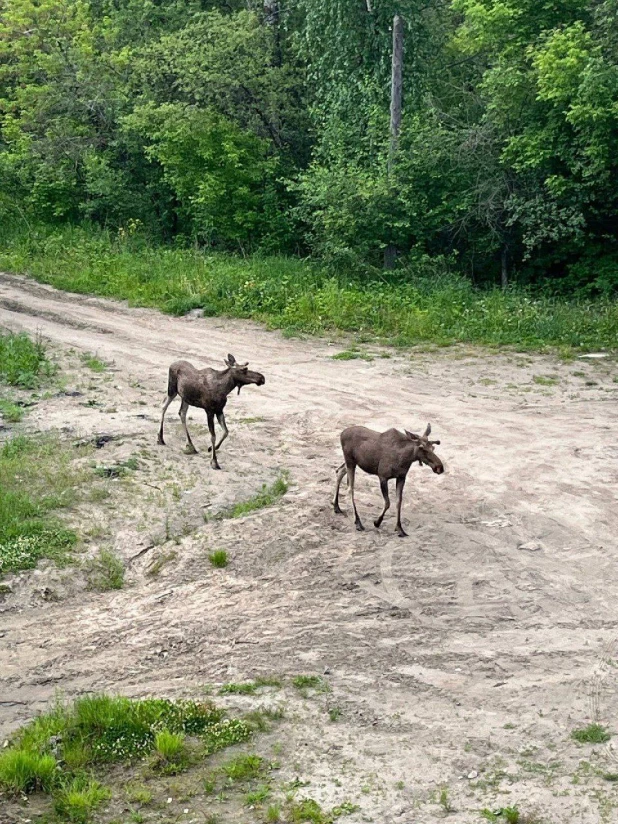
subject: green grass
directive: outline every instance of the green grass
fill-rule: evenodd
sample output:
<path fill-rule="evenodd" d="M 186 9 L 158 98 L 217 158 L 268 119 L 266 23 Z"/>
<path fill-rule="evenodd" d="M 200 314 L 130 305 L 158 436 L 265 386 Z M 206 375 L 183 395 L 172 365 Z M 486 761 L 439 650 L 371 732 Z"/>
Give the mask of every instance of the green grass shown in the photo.
<path fill-rule="evenodd" d="M 307 697 L 311 692 L 316 693 L 323 693 L 330 692 L 330 687 L 323 677 L 316 675 L 299 675 L 294 678 L 292 682 L 294 687 L 304 696 Z"/>
<path fill-rule="evenodd" d="M 81 358 L 84 365 L 88 368 L 95 372 L 100 373 L 106 371 L 106 364 L 97 357 L 88 353 L 84 353 Z"/>
<path fill-rule="evenodd" d="M 26 333 L 14 334 L 10 333 L 4 334 L 0 333 L 0 382 L 13 386 L 29 389 L 33 389 L 40 385 L 43 379 L 51 377 L 55 373 L 55 368 L 47 358 L 44 346 L 40 340 L 33 341 Z"/>
<path fill-rule="evenodd" d="M 82 776 L 77 776 L 58 789 L 54 796 L 54 810 L 61 820 L 75 824 L 86 824 L 91 818 L 92 814 L 100 805 L 111 797 L 109 789 L 103 786 L 96 780 Z"/>
<path fill-rule="evenodd" d="M 245 501 L 240 502 L 231 507 L 220 512 L 210 518 L 212 520 L 221 520 L 229 518 L 237 518 L 242 517 L 250 513 L 272 505 L 288 491 L 289 485 L 287 479 L 287 472 L 282 472 L 272 485 L 264 484 L 259 492 L 253 497 Z"/>
<path fill-rule="evenodd" d="M 259 756 L 255 754 L 241 754 L 223 764 L 220 768 L 230 781 L 248 781 L 257 778 L 262 772 L 264 768 L 264 760 Z"/>
<path fill-rule="evenodd" d="M 34 227 L 22 235 L 5 228 L 0 244 L 0 268 L 27 274 L 58 288 L 128 300 L 130 305 L 156 307 L 173 314 L 184 314 L 191 308 L 202 307 L 206 314 L 253 318 L 282 329 L 287 334 L 317 334 L 340 330 L 403 345 L 429 341 L 441 344 L 464 342 L 542 349 L 547 346 L 562 347 L 564 351 L 615 348 L 618 337 L 618 305 L 613 301 L 575 302 L 533 295 L 521 290 L 481 290 L 437 264 L 429 264 L 430 271 L 417 267 L 387 275 L 378 272 L 373 280 L 336 275 L 313 263 L 285 257 L 237 257 L 166 246 L 150 246 L 138 236 L 120 242 L 113 234 L 91 228 L 66 226 L 62 228 Z"/>
<path fill-rule="evenodd" d="M 334 360 L 343 360 L 345 361 L 350 360 L 361 359 L 369 362 L 374 360 L 373 356 L 367 354 L 354 349 L 342 351 L 330 357 Z"/>
<path fill-rule="evenodd" d="M 572 738 L 580 743 L 604 743 L 610 740 L 611 736 L 610 734 L 603 726 L 596 723 L 592 723 L 584 728 L 577 729 L 572 731 L 571 736 Z"/>
<path fill-rule="evenodd" d="M 216 568 L 223 568 L 227 567 L 228 563 L 228 556 L 226 551 L 222 549 L 217 550 L 209 554 L 208 558 L 212 566 Z"/>
<path fill-rule="evenodd" d="M 94 590 L 102 592 L 121 589 L 124 584 L 124 578 L 125 572 L 123 563 L 115 554 L 108 550 L 101 550 L 97 556 L 87 563 L 86 567 L 89 587 Z"/>
<path fill-rule="evenodd" d="M 4 420 L 9 423 L 16 423 L 22 420 L 24 413 L 24 409 L 11 401 L 0 398 L 0 414 Z"/>
<path fill-rule="evenodd" d="M 29 793 L 39 790 L 48 792 L 54 784 L 57 770 L 57 762 L 52 756 L 27 750 L 8 750 L 0 755 L 0 785 L 13 795 Z"/>
<path fill-rule="evenodd" d="M 260 676 L 253 681 L 238 683 L 229 683 L 222 686 L 219 691 L 219 694 L 255 694 L 258 689 L 265 687 L 272 687 L 281 688 L 281 680 L 275 677 Z"/>
<path fill-rule="evenodd" d="M 52 515 L 52 511 L 72 505 L 85 480 L 85 473 L 72 465 L 73 453 L 55 436 L 43 436 L 32 438 L 17 436 L 5 442 L 0 449 L 0 573 L 35 567 L 39 558 L 50 558 L 60 564 L 65 563 L 70 559 L 70 551 L 77 541 L 77 535 Z"/>
<path fill-rule="evenodd" d="M 175 774 L 192 763 L 184 739 L 191 738 L 198 757 L 205 757 L 218 750 L 246 741 L 251 735 L 251 728 L 243 720 L 227 718 L 223 710 L 211 703 L 157 699 L 133 700 L 105 695 L 84 696 L 71 704 L 58 703 L 48 712 L 36 718 L 16 733 L 5 749 L 0 750 L 0 792 L 16 797 L 39 791 L 48 794 L 58 820 L 86 824 L 100 805 L 110 797 L 109 790 L 99 783 L 97 772 L 109 775 L 109 764 L 132 764 L 150 757 L 150 768 L 165 774 Z M 262 761 L 256 756 L 239 756 L 228 763 L 230 776 L 252 777 L 260 772 Z M 130 801 L 147 804 L 154 798 L 146 786 L 127 786 L 127 796 Z"/>
<path fill-rule="evenodd" d="M 536 384 L 546 386 L 552 386 L 557 385 L 561 380 L 557 377 L 553 376 L 537 375 L 533 375 L 533 382 Z"/>

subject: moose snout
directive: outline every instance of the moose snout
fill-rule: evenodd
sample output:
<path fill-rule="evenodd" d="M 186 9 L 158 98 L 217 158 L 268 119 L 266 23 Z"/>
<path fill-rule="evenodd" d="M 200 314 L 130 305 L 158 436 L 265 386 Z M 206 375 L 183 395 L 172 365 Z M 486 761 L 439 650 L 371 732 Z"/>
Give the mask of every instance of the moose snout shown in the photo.
<path fill-rule="evenodd" d="M 443 466 L 437 466 L 433 467 L 434 474 L 443 474 L 444 472 L 445 471 Z"/>
<path fill-rule="evenodd" d="M 261 374 L 257 382 L 257 385 L 260 386 L 265 384 L 265 377 L 262 375 Z"/>

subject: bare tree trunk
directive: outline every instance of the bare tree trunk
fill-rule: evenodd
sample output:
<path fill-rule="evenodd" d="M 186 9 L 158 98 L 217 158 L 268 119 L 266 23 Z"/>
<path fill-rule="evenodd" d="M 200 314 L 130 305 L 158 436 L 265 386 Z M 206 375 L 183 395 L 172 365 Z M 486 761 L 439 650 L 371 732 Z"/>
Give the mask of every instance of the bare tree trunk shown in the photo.
<path fill-rule="evenodd" d="M 501 285 L 503 290 L 506 290 L 508 286 L 508 248 L 505 243 L 502 248 L 501 255 Z"/>
<path fill-rule="evenodd" d="M 403 57 L 403 20 L 399 15 L 395 15 L 393 22 L 392 80 L 391 86 L 390 133 L 389 171 L 391 170 L 398 150 L 402 111 L 402 79 Z"/>
<path fill-rule="evenodd" d="M 274 60 L 276 66 L 281 66 L 282 62 L 281 37 L 279 24 L 280 20 L 280 5 L 279 0 L 263 0 L 263 6 L 266 24 L 272 27 L 274 34 L 275 47 L 274 52 Z"/>
<path fill-rule="evenodd" d="M 399 147 L 399 138 L 401 126 L 402 108 L 402 80 L 403 58 L 403 20 L 399 15 L 395 15 L 393 22 L 392 78 L 391 85 L 390 130 L 390 141 L 388 163 L 388 173 L 390 177 Z M 394 268 L 397 254 L 397 248 L 391 243 L 384 249 L 384 268 L 389 270 Z"/>

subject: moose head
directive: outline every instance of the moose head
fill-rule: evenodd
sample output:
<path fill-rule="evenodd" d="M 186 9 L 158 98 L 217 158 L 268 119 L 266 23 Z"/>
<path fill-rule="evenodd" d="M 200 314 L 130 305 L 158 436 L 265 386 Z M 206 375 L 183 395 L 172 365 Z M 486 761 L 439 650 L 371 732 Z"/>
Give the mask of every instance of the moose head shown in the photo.
<path fill-rule="evenodd" d="M 242 387 L 246 385 L 254 384 L 259 386 L 264 385 L 265 381 L 264 375 L 259 372 L 248 370 L 248 362 L 241 364 L 238 363 L 233 355 L 228 353 L 227 357 L 224 361 L 234 380 L 234 384 L 237 388 L 239 394 Z"/>
<path fill-rule="evenodd" d="M 418 460 L 419 465 L 427 464 L 435 474 L 442 474 L 444 471 L 444 467 L 442 462 L 438 456 L 434 453 L 434 446 L 439 445 L 440 440 L 428 440 L 431 433 L 431 425 L 428 423 L 423 435 L 418 435 L 405 430 L 406 434 L 411 441 L 416 445 L 417 449 L 415 460 Z"/>

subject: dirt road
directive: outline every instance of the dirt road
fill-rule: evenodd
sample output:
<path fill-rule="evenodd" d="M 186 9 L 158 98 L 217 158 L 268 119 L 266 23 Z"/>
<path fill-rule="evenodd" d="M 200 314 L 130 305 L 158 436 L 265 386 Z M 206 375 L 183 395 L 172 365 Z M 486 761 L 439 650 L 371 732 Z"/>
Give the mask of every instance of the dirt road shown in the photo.
<path fill-rule="evenodd" d="M 54 603 L 32 602 L 0 612 L 0 731 L 5 733 L 46 705 L 58 687 L 71 696 L 87 690 L 188 695 L 205 683 L 238 680 L 265 673 L 327 672 L 342 720 L 289 723 L 288 735 L 298 765 L 326 803 L 337 797 L 337 778 L 361 807 L 360 820 L 431 822 L 441 814 L 436 790 L 447 785 L 455 810 L 451 822 L 478 822 L 480 808 L 514 804 L 539 811 L 545 821 L 612 822 L 618 800 L 615 786 L 600 775 L 618 772 L 614 744 L 581 747 L 569 738 L 572 729 L 596 720 L 618 733 L 618 504 L 618 366 L 614 360 L 561 362 L 549 357 L 458 348 L 405 352 L 363 348 L 374 360 L 332 360 L 346 346 L 323 340 L 287 340 L 252 323 L 221 319 L 174 318 L 108 301 L 67 294 L 16 277 L 0 275 L 0 326 L 42 334 L 59 352 L 90 351 L 113 366 L 113 378 L 103 389 L 114 413 L 78 406 L 65 396 L 30 415 L 33 427 L 60 427 L 80 438 L 103 426 L 128 436 L 170 475 L 190 471 L 200 476 L 181 505 L 194 526 L 174 545 L 179 557 L 156 580 L 145 577 L 136 564 L 131 585 L 115 594 L 83 593 Z M 403 500 L 407 540 L 395 536 L 393 509 L 379 532 L 370 524 L 382 505 L 377 480 L 363 476 L 357 479 L 357 500 L 368 531 L 356 534 L 351 519 L 334 516 L 330 503 L 341 429 L 351 424 L 419 430 L 430 420 L 447 470 L 441 478 L 420 467 L 412 468 Z M 222 473 L 209 469 L 205 432 L 196 428 L 199 456 L 185 457 L 175 406 L 170 410 L 168 447 L 156 447 L 156 428 L 169 362 L 180 357 L 215 368 L 229 351 L 266 375 L 266 384 L 230 398 L 227 416 L 231 434 L 220 454 Z M 289 470 L 291 489 L 279 504 L 241 519 L 202 523 L 201 509 L 248 497 L 281 469 Z M 128 561 L 144 543 L 135 510 L 114 535 L 114 546 Z M 225 547 L 233 560 L 226 571 L 211 570 L 202 547 Z M 155 506 L 150 520 L 164 519 Z"/>

